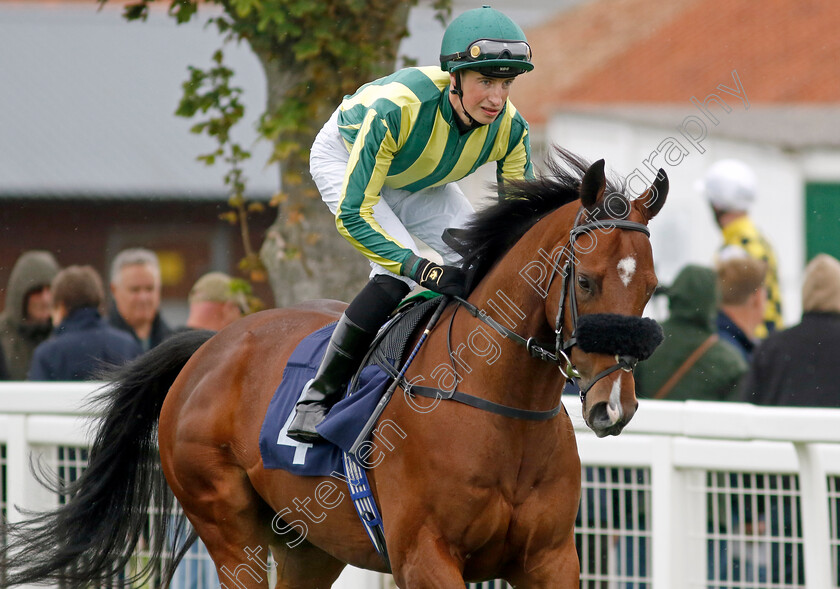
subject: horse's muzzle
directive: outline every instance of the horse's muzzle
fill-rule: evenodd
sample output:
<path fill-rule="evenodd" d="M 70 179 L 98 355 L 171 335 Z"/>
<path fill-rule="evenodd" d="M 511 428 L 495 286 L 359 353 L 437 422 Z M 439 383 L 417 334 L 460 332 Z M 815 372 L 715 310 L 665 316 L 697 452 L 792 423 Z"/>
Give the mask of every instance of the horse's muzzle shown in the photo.
<path fill-rule="evenodd" d="M 585 420 L 587 424 L 598 437 L 615 436 L 619 435 L 632 418 L 635 413 L 635 407 L 633 413 L 629 414 L 621 409 L 621 405 L 614 405 L 607 401 L 602 401 L 595 404 L 589 411 Z"/>

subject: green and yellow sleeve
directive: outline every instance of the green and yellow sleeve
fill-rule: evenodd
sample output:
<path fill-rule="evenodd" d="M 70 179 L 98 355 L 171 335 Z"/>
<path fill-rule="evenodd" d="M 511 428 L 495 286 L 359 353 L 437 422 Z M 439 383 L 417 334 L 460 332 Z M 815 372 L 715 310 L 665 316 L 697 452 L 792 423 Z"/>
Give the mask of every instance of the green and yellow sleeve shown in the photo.
<path fill-rule="evenodd" d="M 395 139 L 386 121 L 371 108 L 367 113 L 361 125 L 351 150 L 336 218 L 337 229 L 353 246 L 369 259 L 396 274 L 401 274 L 403 264 L 413 253 L 411 249 L 403 245 L 384 230 L 373 216 L 373 208 L 381 199 L 381 192 L 397 147 Z"/>

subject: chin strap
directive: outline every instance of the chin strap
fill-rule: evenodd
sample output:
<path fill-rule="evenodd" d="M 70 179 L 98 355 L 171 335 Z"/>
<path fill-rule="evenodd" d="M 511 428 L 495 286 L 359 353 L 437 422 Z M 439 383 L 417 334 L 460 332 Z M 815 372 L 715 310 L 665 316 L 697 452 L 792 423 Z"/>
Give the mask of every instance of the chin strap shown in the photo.
<path fill-rule="evenodd" d="M 475 120 L 469 113 L 465 107 L 463 101 L 463 92 L 461 86 L 461 81 L 460 72 L 459 70 L 454 73 L 455 77 L 455 85 L 454 89 L 450 89 L 450 94 L 454 94 L 458 96 L 463 111 L 470 122 L 467 130 L 475 129 L 482 126 L 482 124 Z M 456 120 L 460 126 L 461 122 L 456 112 Z"/>

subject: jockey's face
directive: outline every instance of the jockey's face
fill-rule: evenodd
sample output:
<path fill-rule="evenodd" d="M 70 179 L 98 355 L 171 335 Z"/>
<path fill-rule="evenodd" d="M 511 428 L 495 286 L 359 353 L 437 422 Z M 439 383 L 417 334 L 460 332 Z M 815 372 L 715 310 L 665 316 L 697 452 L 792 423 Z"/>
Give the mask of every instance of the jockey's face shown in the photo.
<path fill-rule="evenodd" d="M 498 117 L 506 103 L 514 78 L 501 78 L 489 77 L 473 70 L 460 70 L 461 84 L 463 95 L 462 101 L 454 94 L 450 94 L 450 101 L 454 110 L 465 125 L 470 125 L 469 118 L 465 115 L 464 110 L 478 122 L 483 125 L 490 124 Z M 450 87 L 455 88 L 455 74 L 450 74 Z"/>

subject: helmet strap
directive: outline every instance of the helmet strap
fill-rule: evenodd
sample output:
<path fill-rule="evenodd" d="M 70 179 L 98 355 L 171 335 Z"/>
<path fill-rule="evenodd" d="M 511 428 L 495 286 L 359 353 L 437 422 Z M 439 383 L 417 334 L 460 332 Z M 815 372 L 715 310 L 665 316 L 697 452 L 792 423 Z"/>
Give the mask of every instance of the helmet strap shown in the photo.
<path fill-rule="evenodd" d="M 461 81 L 460 70 L 456 70 L 454 73 L 455 79 L 455 85 L 454 89 L 450 89 L 450 93 L 458 96 L 463 111 L 470 122 L 469 126 L 463 125 L 456 113 L 456 121 L 463 132 L 475 129 L 482 126 L 482 123 L 480 123 L 473 118 L 467 110 L 463 102 L 463 91 L 461 85 Z"/>

